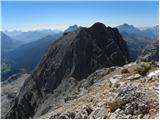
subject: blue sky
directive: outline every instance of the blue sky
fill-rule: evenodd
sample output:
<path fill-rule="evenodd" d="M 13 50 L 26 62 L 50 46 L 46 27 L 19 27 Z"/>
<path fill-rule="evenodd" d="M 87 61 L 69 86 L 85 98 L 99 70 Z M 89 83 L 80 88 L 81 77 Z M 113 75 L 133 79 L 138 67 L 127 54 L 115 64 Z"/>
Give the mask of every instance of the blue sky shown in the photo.
<path fill-rule="evenodd" d="M 116 26 L 120 24 L 127 23 L 132 24 L 138 27 L 140 27 L 153 26 L 158 24 L 158 2 L 154 1 L 138 2 L 139 1 L 127 2 L 92 2 L 39 2 L 35 2 L 31 1 L 25 2 L 13 2 L 10 1 L 6 2 L 2 2 L 2 28 L 6 30 L 20 29 L 24 30 L 37 29 L 47 28 L 56 29 L 64 29 L 68 27 L 70 25 L 77 24 L 83 26 L 89 26 L 96 22 L 102 22 L 106 24 L 108 26 Z"/>

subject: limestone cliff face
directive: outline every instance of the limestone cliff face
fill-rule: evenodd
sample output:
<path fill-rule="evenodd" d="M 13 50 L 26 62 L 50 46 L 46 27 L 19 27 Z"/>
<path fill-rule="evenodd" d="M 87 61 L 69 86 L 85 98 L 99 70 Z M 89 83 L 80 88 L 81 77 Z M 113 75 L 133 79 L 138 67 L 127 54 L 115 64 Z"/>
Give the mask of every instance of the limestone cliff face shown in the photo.
<path fill-rule="evenodd" d="M 47 94 L 55 94 L 55 89 L 61 85 L 59 84 L 67 84 L 67 79 L 70 79 L 72 76 L 75 80 L 80 81 L 90 75 L 90 74 L 103 67 L 120 66 L 128 63 L 128 52 L 126 42 L 122 38 L 117 29 L 108 27 L 101 23 L 96 23 L 89 28 L 80 28 L 74 32 L 68 33 L 56 41 L 51 45 L 39 64 L 37 66 L 31 77 L 26 80 L 23 87 L 21 89 L 19 94 L 16 98 L 10 110 L 6 115 L 6 118 L 29 118 L 34 116 L 38 110 L 40 105 L 42 105 L 46 98 Z"/>

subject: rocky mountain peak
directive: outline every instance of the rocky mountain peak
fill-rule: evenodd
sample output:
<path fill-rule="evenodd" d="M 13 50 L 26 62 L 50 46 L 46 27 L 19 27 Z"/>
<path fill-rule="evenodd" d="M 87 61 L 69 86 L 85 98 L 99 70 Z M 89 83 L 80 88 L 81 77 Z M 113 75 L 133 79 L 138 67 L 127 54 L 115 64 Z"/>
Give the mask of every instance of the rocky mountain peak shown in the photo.
<path fill-rule="evenodd" d="M 128 52 L 126 42 L 122 38 L 117 29 L 108 27 L 101 23 L 96 23 L 89 28 L 80 28 L 77 30 L 64 35 L 52 44 L 50 46 L 41 61 L 37 66 L 30 78 L 26 80 L 19 94 L 16 98 L 12 106 L 10 111 L 7 113 L 6 118 L 29 118 L 41 113 L 43 111 L 39 111 L 38 108 L 43 106 L 43 101 L 47 99 L 46 96 L 50 94 L 54 95 L 59 93 L 56 92 L 59 88 L 61 92 L 65 92 L 68 84 L 70 84 L 69 80 L 74 79 L 75 85 L 73 86 L 77 86 L 77 82 L 82 80 L 88 77 L 92 73 L 101 68 L 106 67 L 117 66 L 121 66 L 128 63 Z"/>
<path fill-rule="evenodd" d="M 64 31 L 65 33 L 70 32 L 72 32 L 78 29 L 79 27 L 79 26 L 75 24 L 75 25 L 70 26 Z"/>
<path fill-rule="evenodd" d="M 135 27 L 132 25 L 130 25 L 126 23 L 125 23 L 121 26 L 130 27 Z"/>
<path fill-rule="evenodd" d="M 98 29 L 101 30 L 99 29 L 104 30 L 106 29 L 106 27 L 103 23 L 97 22 L 91 26 L 90 29 L 95 29 L 96 30 Z"/>

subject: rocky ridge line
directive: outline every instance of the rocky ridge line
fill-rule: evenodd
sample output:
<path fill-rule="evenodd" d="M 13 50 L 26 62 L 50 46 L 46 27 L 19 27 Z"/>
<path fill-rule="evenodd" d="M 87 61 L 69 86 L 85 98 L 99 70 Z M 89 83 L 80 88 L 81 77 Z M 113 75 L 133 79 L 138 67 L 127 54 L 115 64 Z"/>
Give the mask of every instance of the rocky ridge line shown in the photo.
<path fill-rule="evenodd" d="M 73 92 L 73 89 L 69 89 L 70 85 L 74 88 L 77 87 L 77 83 L 83 79 L 87 78 L 90 74 L 103 67 L 119 66 L 123 66 L 123 65 L 128 63 L 129 57 L 126 42 L 122 38 L 117 29 L 108 27 L 101 23 L 96 23 L 89 28 L 80 28 L 74 32 L 68 33 L 56 41 L 51 45 L 41 61 L 31 76 L 25 81 L 24 85 L 21 89 L 19 95 L 15 99 L 9 112 L 7 113 L 5 118 L 29 118 L 41 116 L 47 109 L 51 107 L 51 108 L 55 109 L 63 104 L 62 100 L 60 99 L 69 94 Z"/>

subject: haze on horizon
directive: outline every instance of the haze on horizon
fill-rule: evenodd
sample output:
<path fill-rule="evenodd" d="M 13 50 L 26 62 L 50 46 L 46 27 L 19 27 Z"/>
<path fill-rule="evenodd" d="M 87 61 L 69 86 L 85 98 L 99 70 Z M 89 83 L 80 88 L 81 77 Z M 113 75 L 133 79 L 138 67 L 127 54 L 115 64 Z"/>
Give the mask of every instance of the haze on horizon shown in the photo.
<path fill-rule="evenodd" d="M 91 25 L 96 22 L 101 22 L 109 26 L 115 27 L 115 26 L 126 23 L 131 24 L 137 27 L 149 27 L 153 26 L 158 25 L 158 1 L 125 1 L 121 2 L 115 1 L 110 2 L 112 1 L 106 2 L 108 1 L 98 2 L 77 2 L 66 2 L 62 1 L 58 2 L 50 1 L 47 2 L 43 1 L 28 1 L 22 2 L 14 1 L 2 1 L 2 5 L 1 3 L 2 9 L 2 30 L 22 30 L 47 29 L 54 29 L 63 30 L 67 28 L 68 26 L 76 24 L 80 26 L 85 26 L 87 27 Z"/>

